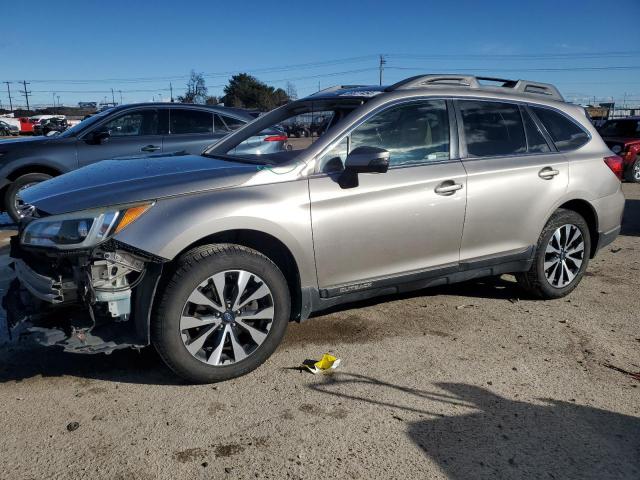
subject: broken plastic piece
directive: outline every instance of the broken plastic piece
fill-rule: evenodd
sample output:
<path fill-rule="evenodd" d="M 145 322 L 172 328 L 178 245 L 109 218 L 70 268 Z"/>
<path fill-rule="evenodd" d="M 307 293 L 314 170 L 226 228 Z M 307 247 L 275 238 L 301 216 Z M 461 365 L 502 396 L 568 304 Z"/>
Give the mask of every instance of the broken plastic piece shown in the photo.
<path fill-rule="evenodd" d="M 310 360 L 305 360 L 301 366 L 313 374 L 325 374 L 330 373 L 340 365 L 341 360 L 334 356 L 329 354 L 324 354 L 320 361 Z"/>

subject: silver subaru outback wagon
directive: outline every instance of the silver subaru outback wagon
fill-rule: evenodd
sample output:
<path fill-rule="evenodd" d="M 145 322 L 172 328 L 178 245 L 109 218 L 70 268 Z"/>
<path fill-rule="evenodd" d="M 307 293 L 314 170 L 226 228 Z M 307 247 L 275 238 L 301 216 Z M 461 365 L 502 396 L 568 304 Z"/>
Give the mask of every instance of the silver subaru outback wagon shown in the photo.
<path fill-rule="evenodd" d="M 79 353 L 94 353 L 153 344 L 167 364 L 178 374 L 192 382 L 214 382 L 242 375 L 261 365 L 278 346 L 290 321 L 306 320 L 310 314 L 349 301 L 505 273 L 514 273 L 523 289 L 542 299 L 560 298 L 572 291 L 582 279 L 590 258 L 619 234 L 624 199 L 621 189 L 622 160 L 611 153 L 581 108 L 564 102 L 555 86 L 535 82 L 488 79 L 456 75 L 423 75 L 387 87 L 345 86 L 331 88 L 281 107 L 253 121 L 199 155 L 175 155 L 101 162 L 34 186 L 22 194 L 31 211 L 11 244 L 16 278 L 4 300 L 11 329 L 30 328 L 39 342 Z M 250 155 L 242 145 L 272 126 L 308 116 L 322 118 L 322 127 L 306 138 L 291 139 L 287 151 Z"/>

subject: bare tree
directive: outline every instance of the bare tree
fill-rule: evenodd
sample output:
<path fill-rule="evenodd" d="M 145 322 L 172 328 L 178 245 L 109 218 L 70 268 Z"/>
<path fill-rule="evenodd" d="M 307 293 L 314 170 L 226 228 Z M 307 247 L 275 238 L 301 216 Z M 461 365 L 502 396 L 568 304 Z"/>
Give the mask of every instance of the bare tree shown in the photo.
<path fill-rule="evenodd" d="M 203 104 L 207 102 L 208 96 L 208 90 L 205 84 L 203 73 L 197 73 L 192 69 L 190 76 L 190 78 L 187 84 L 187 90 L 183 96 L 178 96 L 178 101 L 182 103 L 192 103 Z"/>
<path fill-rule="evenodd" d="M 287 97 L 291 100 L 295 100 L 298 98 L 296 86 L 293 83 L 288 81 L 286 84 L 285 91 L 287 95 Z"/>

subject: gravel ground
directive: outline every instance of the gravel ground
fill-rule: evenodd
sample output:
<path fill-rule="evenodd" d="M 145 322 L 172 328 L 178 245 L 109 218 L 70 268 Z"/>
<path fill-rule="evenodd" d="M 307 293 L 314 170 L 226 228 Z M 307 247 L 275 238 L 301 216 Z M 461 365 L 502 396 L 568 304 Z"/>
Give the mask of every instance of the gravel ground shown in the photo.
<path fill-rule="evenodd" d="M 604 365 L 640 372 L 637 284 L 640 267 L 640 185 L 624 185 L 628 200 L 623 234 L 592 262 L 582 284 L 567 299 L 537 302 L 523 297 L 509 276 L 434 289 L 362 303 L 290 327 L 284 343 L 266 364 L 246 377 L 213 386 L 188 386 L 174 377 L 151 351 L 120 351 L 108 356 L 78 356 L 21 344 L 0 346 L 0 477 L 9 479 L 32 478 L 298 478 L 597 479 L 640 478 L 640 381 Z M 296 368 L 304 359 L 318 357 L 330 351 L 344 360 L 333 376 L 313 376 Z M 5 285 L 8 274 L 5 267 L 1 276 Z"/>

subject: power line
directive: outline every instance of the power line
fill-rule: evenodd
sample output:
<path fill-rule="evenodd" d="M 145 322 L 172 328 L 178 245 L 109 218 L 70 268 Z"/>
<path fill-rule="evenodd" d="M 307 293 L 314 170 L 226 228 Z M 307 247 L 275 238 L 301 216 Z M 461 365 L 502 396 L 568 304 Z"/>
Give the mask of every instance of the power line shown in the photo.
<path fill-rule="evenodd" d="M 640 69 L 640 66 L 604 66 L 600 67 L 552 67 L 530 68 L 482 68 L 478 67 L 472 68 L 458 68 L 450 69 L 451 71 L 460 72 L 465 72 L 469 71 L 474 72 L 549 72 L 576 71 L 596 71 L 619 70 L 636 70 Z M 416 66 L 407 67 L 397 66 L 391 66 L 387 69 L 402 70 L 424 70 L 426 67 Z"/>
<path fill-rule="evenodd" d="M 499 60 L 538 59 L 551 60 L 614 58 L 640 56 L 640 51 L 610 51 L 606 52 L 574 53 L 541 53 L 519 54 L 405 54 L 398 53 L 382 54 L 384 58 L 442 60 L 452 61 L 454 60 L 485 59 Z M 254 74 L 274 73 L 332 66 L 350 63 L 356 63 L 378 59 L 381 55 L 362 55 L 364 56 L 351 57 L 333 60 L 285 65 L 273 67 L 257 68 L 243 68 L 230 71 L 203 73 L 206 78 L 224 77 L 243 72 Z M 31 79 L 29 83 L 66 83 L 70 84 L 107 83 L 156 82 L 177 80 L 189 78 L 189 75 L 170 75 L 168 76 L 85 79 Z"/>
<path fill-rule="evenodd" d="M 456 59 L 481 59 L 485 58 L 489 59 L 498 60 L 502 59 L 511 60 L 528 59 L 526 60 L 539 59 L 584 59 L 607 58 L 615 58 L 640 56 L 640 51 L 609 51 L 607 52 L 566 53 L 545 53 L 513 54 L 400 54 L 402 53 L 387 54 L 388 57 L 422 59 L 427 59 L 431 60 L 438 59 L 443 59 L 447 60 Z"/>
<path fill-rule="evenodd" d="M 318 62 L 288 65 L 275 67 L 238 69 L 231 71 L 207 73 L 202 74 L 206 78 L 221 77 L 225 77 L 239 73 L 272 73 L 338 65 L 348 63 L 355 63 L 365 61 L 369 61 L 378 56 L 372 55 L 353 57 L 335 60 Z M 147 77 L 113 78 L 99 79 L 32 79 L 31 82 L 36 83 L 67 83 L 71 84 L 90 83 L 104 83 L 108 82 L 113 83 L 118 82 L 123 83 L 147 81 L 154 81 L 158 82 L 184 79 L 188 79 L 190 75 L 173 75 L 171 76 Z"/>
<path fill-rule="evenodd" d="M 276 83 L 309 79 L 313 79 L 337 76 L 364 72 L 369 71 L 378 70 L 378 67 L 369 67 L 367 68 L 359 69 L 314 75 L 267 80 L 262 80 L 267 83 Z M 102 94 L 109 93 L 112 91 L 110 90 L 56 90 L 57 92 L 66 93 L 89 94 Z M 142 89 L 121 90 L 126 93 L 152 93 L 160 91 L 173 91 L 171 86 L 168 88 Z M 220 84 L 216 85 L 208 85 L 208 88 L 221 88 L 227 85 L 225 84 Z M 34 90 L 33 93 L 51 93 L 53 90 Z"/>

